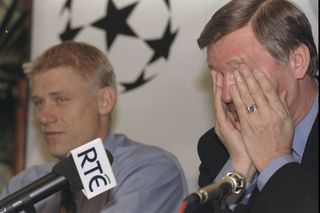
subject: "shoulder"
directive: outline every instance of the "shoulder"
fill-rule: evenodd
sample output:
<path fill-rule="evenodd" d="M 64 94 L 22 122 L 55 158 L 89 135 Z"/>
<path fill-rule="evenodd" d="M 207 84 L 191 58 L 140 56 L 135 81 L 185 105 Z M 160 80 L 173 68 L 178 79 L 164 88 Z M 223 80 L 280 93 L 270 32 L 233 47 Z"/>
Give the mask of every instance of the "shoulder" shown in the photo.
<path fill-rule="evenodd" d="M 114 159 L 115 163 L 117 162 L 124 166 L 131 166 L 129 167 L 145 165 L 146 166 L 152 164 L 152 165 L 157 164 L 164 165 L 167 167 L 171 166 L 176 167 L 180 166 L 178 162 L 176 157 L 171 153 L 159 147 L 151 145 L 144 144 L 130 139 L 124 135 L 119 134 L 115 134 L 115 140 L 116 138 L 114 149 L 112 152 Z"/>
<path fill-rule="evenodd" d="M 141 182 L 141 184 L 145 184 L 148 182 L 153 182 L 153 184 L 157 181 L 162 182 L 169 181 L 173 179 L 184 184 L 185 184 L 185 179 L 182 168 L 177 159 L 173 154 L 161 148 L 154 146 L 144 144 L 132 140 L 123 135 L 115 135 L 116 140 L 118 139 L 117 144 L 112 152 L 114 159 L 112 166 L 117 179 L 117 181 L 127 181 L 130 179 L 136 181 L 135 185 L 140 185 L 136 182 Z M 157 180 L 161 178 L 161 181 Z M 165 174 L 164 176 L 160 174 Z"/>
<path fill-rule="evenodd" d="M 213 128 L 209 130 L 204 134 L 200 137 L 197 149 L 200 162 L 199 170 L 200 172 L 198 182 L 199 186 L 203 186 L 207 185 L 212 182 L 228 159 L 229 155 L 226 149 L 215 133 Z"/>
<path fill-rule="evenodd" d="M 179 164 L 176 157 L 171 153 L 159 147 L 151 145 L 144 144 L 130 139 L 124 135 L 119 134 L 115 134 L 115 139 L 116 139 L 114 148 L 112 151 L 113 157 L 117 160 L 121 160 L 122 162 L 133 163 L 133 159 L 136 162 L 143 161 L 143 163 L 153 163 L 157 162 L 162 163 L 160 162 L 166 163 L 170 162 L 174 164 Z"/>
<path fill-rule="evenodd" d="M 217 158 L 223 158 L 224 160 L 229 157 L 228 156 L 227 151 L 223 144 L 215 133 L 214 128 L 212 128 L 210 129 L 200 137 L 197 147 L 199 156 L 206 155 L 208 155 L 207 154 L 211 156 L 214 154 L 215 154 L 219 157 Z"/>
<path fill-rule="evenodd" d="M 214 131 L 214 128 L 212 128 L 208 130 L 201 136 L 200 137 L 199 141 L 198 146 L 207 146 L 212 144 L 212 141 L 218 141 L 218 138 Z"/>
<path fill-rule="evenodd" d="M 159 147 L 148 145 L 129 139 L 125 135 L 115 134 L 111 137 L 113 140 L 108 140 L 109 146 L 109 150 L 112 154 L 114 158 L 112 168 L 118 185 L 112 190 L 109 199 L 113 200 L 111 208 L 120 212 L 125 208 L 129 208 L 131 212 L 177 212 L 179 203 L 187 194 L 187 185 L 183 171 L 175 156 L 171 153 Z"/>

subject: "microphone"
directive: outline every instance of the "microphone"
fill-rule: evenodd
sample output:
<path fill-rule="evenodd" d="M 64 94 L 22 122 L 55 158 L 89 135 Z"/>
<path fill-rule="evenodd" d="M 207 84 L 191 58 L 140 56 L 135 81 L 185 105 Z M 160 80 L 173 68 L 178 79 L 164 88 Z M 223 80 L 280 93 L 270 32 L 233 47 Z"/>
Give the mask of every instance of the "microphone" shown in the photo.
<path fill-rule="evenodd" d="M 102 169 L 100 162 L 108 161 L 109 165 L 112 163 L 113 159 L 112 154 L 104 148 L 101 139 L 96 139 L 71 151 L 71 154 L 66 158 L 60 161 L 52 168 L 52 172 L 42 177 L 5 198 L 0 201 L 0 213 L 12 213 L 24 210 L 29 210 L 29 212 L 35 212 L 33 204 L 34 204 L 68 186 L 73 193 L 87 187 L 85 186 L 88 183 L 82 179 L 83 173 L 86 172 L 87 177 L 96 177 L 91 179 L 91 188 L 94 193 L 99 194 L 105 191 L 98 189 L 99 187 L 93 188 L 95 182 L 98 187 L 100 183 L 97 177 L 98 175 L 110 178 L 108 184 L 113 187 L 116 185 L 112 170 L 110 175 L 111 165 L 106 173 L 104 164 Z M 79 169 L 76 165 L 80 163 L 83 166 Z M 90 166 L 90 170 L 84 171 L 84 169 L 89 168 Z M 77 152 L 77 155 L 72 153 Z M 102 145 L 103 149 L 100 149 Z M 102 152 L 101 150 L 106 150 Z"/>
<path fill-rule="evenodd" d="M 228 172 L 222 179 L 222 180 L 216 183 L 213 183 L 200 189 L 200 190 L 191 194 L 187 197 L 184 200 L 179 210 L 179 213 L 184 213 L 191 212 L 195 209 L 200 205 L 205 203 L 211 200 L 216 200 L 220 201 L 224 199 L 228 196 L 232 194 L 237 194 L 237 195 L 242 193 L 245 187 L 245 178 L 241 175 L 239 173 L 233 172 Z"/>
<path fill-rule="evenodd" d="M 210 200 L 214 199 L 219 195 L 221 190 L 226 187 L 228 190 L 227 189 L 228 194 L 240 194 L 243 190 L 245 186 L 245 178 L 241 175 L 238 173 L 233 172 L 229 172 L 223 177 L 221 181 L 214 183 L 202 188 L 197 192 L 195 193 L 198 195 L 200 203 L 204 203 Z"/>

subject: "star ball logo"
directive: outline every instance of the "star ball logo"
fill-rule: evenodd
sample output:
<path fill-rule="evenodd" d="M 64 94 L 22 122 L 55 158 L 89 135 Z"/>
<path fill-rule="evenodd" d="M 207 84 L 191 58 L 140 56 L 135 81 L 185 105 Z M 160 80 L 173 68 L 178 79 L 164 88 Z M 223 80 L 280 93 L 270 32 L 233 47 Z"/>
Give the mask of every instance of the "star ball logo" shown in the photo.
<path fill-rule="evenodd" d="M 149 68 L 161 59 L 168 60 L 171 48 L 179 30 L 172 30 L 171 6 L 169 0 L 142 0 L 127 4 L 120 7 L 115 4 L 118 0 L 106 0 L 105 15 L 92 22 L 82 26 L 72 27 L 72 23 L 74 20 L 72 19 L 73 5 L 76 2 L 72 0 L 66 0 L 62 8 L 61 14 L 67 11 L 69 14 L 65 29 L 59 35 L 61 41 L 71 40 L 75 40 L 81 31 L 85 31 L 88 27 L 100 30 L 105 34 L 105 49 L 108 54 L 110 54 L 114 51 L 123 51 L 119 56 L 133 52 L 133 53 L 129 58 L 133 59 L 134 62 L 137 57 L 145 56 L 143 63 L 138 63 L 142 66 L 135 70 L 129 69 L 123 72 L 135 72 L 130 75 L 135 76 L 130 79 L 123 80 L 119 79 L 117 83 L 121 86 L 121 91 L 123 93 L 137 89 L 149 82 L 157 76 L 157 73 L 151 73 Z M 150 36 L 144 36 L 139 31 L 147 30 L 137 22 L 130 22 L 129 19 L 140 16 L 140 21 L 144 19 L 149 20 L 147 21 L 153 20 L 154 17 L 161 8 L 167 13 L 167 18 L 160 17 L 160 23 L 164 26 L 160 26 L 159 22 L 153 24 L 148 30 L 152 30 L 159 31 L 160 27 L 163 30 L 159 34 L 150 38 Z M 115 42 L 118 38 L 123 36 L 132 38 L 136 43 L 138 48 L 134 48 L 134 51 L 121 48 Z M 147 48 L 150 54 L 146 56 L 142 52 Z M 148 2 L 154 6 L 150 7 L 143 7 Z M 159 14 L 157 18 L 159 20 Z"/>

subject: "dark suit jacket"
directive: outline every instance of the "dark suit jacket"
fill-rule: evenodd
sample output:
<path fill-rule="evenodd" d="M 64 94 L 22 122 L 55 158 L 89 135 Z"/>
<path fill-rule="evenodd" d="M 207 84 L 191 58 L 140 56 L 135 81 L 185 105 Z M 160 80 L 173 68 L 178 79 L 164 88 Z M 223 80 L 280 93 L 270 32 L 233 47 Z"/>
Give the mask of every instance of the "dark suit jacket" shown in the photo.
<path fill-rule="evenodd" d="M 319 150 L 318 115 L 309 136 L 303 156 L 301 164 L 295 163 L 289 163 L 278 170 L 268 181 L 260 193 L 256 187 L 247 205 L 239 205 L 233 212 L 238 213 L 318 213 L 318 198 Z M 212 128 L 200 138 L 198 145 L 198 152 L 201 162 L 199 169 L 200 173 L 198 183 L 200 187 L 204 187 L 212 182 L 229 158 L 227 151 Z M 221 212 L 216 208 L 214 208 L 212 203 L 208 202 L 197 209 L 196 213 L 212 213 Z"/>

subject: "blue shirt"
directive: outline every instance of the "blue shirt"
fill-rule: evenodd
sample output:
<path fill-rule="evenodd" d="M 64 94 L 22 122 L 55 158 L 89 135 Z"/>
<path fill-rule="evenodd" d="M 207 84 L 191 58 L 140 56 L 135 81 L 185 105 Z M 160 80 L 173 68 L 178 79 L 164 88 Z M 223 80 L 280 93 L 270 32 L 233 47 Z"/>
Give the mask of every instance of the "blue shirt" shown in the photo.
<path fill-rule="evenodd" d="M 181 167 L 177 160 L 172 154 L 154 146 L 150 146 L 135 142 L 120 134 L 109 134 L 108 138 L 103 145 L 113 154 L 113 160 L 112 167 L 117 182 L 117 186 L 109 191 L 89 200 L 80 192 L 76 193 L 77 212 L 90 213 L 98 212 L 105 213 L 176 213 L 182 201 L 188 194 L 186 181 Z M 54 164 L 51 163 L 46 165 L 34 166 L 13 177 L 1 193 L 1 198 L 5 197 L 42 176 L 50 172 Z M 57 193 L 36 204 L 37 213 L 57 213 L 60 205 L 60 193 Z"/>

